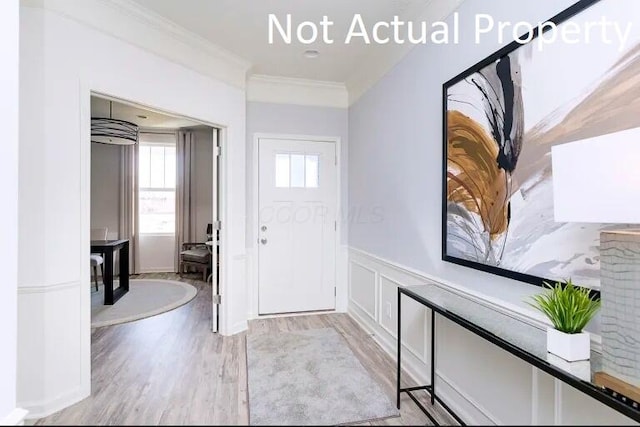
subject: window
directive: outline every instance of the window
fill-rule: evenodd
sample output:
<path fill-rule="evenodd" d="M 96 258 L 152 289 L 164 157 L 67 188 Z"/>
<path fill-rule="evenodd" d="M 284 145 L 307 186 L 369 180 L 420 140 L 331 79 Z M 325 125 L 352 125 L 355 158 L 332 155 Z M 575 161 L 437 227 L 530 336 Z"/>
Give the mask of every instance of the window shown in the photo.
<path fill-rule="evenodd" d="M 319 155 L 278 153 L 275 160 L 276 187 L 281 188 L 318 188 L 319 184 Z"/>
<path fill-rule="evenodd" d="M 141 234 L 175 234 L 175 206 L 176 174 L 176 151 L 175 144 L 146 143 L 141 141 L 139 149 L 139 228 Z"/>

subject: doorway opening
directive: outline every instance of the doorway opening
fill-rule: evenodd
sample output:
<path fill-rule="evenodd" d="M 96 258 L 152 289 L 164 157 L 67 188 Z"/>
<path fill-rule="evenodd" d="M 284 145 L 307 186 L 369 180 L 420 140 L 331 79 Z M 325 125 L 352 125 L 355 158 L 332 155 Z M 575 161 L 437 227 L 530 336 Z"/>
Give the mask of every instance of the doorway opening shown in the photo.
<path fill-rule="evenodd" d="M 91 118 L 114 119 L 129 123 L 137 132 L 136 143 L 92 137 L 90 152 L 90 224 L 91 254 L 87 254 L 92 267 L 91 306 L 92 326 L 115 324 L 156 315 L 182 305 L 195 296 L 184 284 L 186 297 L 174 289 L 162 291 L 160 287 L 172 282 L 199 282 L 199 286 L 211 286 L 212 306 L 211 325 L 213 332 L 218 332 L 219 318 L 220 268 L 219 209 L 220 186 L 219 129 L 199 121 L 162 112 L 104 95 L 91 94 Z M 143 288 L 154 298 L 147 298 L 142 292 Z M 111 319 L 114 312 L 122 317 Z"/>

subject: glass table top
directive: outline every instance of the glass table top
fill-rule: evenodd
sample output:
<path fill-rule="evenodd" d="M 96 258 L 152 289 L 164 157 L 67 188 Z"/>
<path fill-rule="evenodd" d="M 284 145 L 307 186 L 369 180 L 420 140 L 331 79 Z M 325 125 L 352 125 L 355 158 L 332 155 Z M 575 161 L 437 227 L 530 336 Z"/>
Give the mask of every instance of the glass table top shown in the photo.
<path fill-rule="evenodd" d="M 539 368 L 603 402 L 640 422 L 640 408 L 637 403 L 593 383 L 594 374 L 602 370 L 602 355 L 592 350 L 590 360 L 573 362 L 568 362 L 548 352 L 546 348 L 546 329 L 542 329 L 517 318 L 461 296 L 435 285 L 421 285 L 401 288 L 401 292 L 421 302 L 442 315 Z"/>

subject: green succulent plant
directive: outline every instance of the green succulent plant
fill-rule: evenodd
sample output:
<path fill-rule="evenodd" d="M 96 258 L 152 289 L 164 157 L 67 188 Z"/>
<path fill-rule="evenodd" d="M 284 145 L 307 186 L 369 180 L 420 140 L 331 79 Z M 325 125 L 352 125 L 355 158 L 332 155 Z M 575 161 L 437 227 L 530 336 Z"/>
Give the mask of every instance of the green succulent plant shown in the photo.
<path fill-rule="evenodd" d="M 575 286 L 569 278 L 564 286 L 559 281 L 552 286 L 547 282 L 543 282 L 548 289 L 545 293 L 532 296 L 533 302 L 526 301 L 527 303 L 547 316 L 557 330 L 570 334 L 574 334 L 581 333 L 583 329 L 592 318 L 600 307 L 601 303 L 600 299 L 590 296 L 590 289 Z"/>

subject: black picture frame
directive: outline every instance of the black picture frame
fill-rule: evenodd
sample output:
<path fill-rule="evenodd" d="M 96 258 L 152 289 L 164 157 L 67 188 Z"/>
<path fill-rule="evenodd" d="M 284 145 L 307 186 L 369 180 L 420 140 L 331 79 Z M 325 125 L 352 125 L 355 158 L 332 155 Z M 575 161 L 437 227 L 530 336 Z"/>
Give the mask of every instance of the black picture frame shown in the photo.
<path fill-rule="evenodd" d="M 442 142 L 443 146 L 442 169 L 442 260 L 451 263 L 471 268 L 515 280 L 538 286 L 543 286 L 545 281 L 552 284 L 559 281 L 555 279 L 550 279 L 519 272 L 456 257 L 447 254 L 447 170 L 448 148 L 448 125 L 447 121 L 448 103 L 448 90 L 454 85 L 502 58 L 521 48 L 524 44 L 514 41 L 444 83 L 442 87 L 442 98 L 443 102 L 442 115 Z M 581 0 L 567 8 L 547 21 L 558 25 L 569 20 L 602 0 Z M 533 34 L 530 43 L 534 43 L 539 35 L 539 30 L 537 26 L 533 31 L 524 34 L 519 38 L 524 40 L 526 36 Z M 599 290 L 591 289 L 591 295 L 599 297 Z M 545 31 L 550 30 L 546 26 Z"/>

